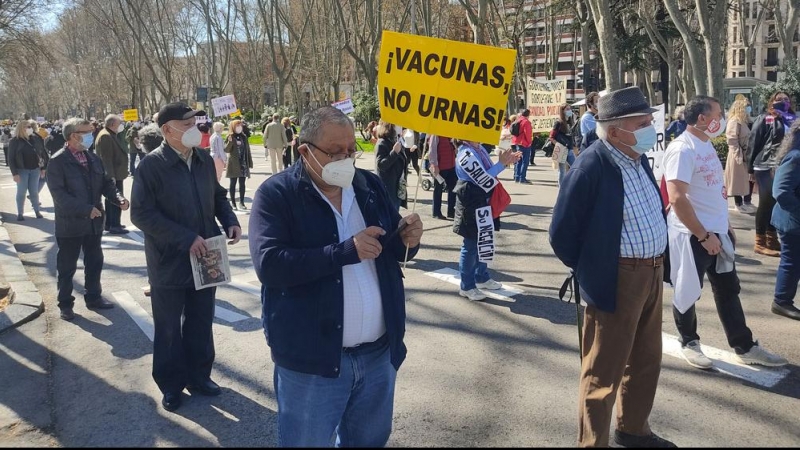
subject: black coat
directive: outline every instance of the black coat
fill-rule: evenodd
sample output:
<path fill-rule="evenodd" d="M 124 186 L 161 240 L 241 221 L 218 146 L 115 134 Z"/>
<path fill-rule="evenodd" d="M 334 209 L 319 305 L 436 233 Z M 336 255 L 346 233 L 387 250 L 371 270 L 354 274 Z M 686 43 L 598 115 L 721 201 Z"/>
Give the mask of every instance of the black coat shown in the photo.
<path fill-rule="evenodd" d="M 103 212 L 103 204 L 101 200 L 101 195 L 118 203 L 123 199 L 122 194 L 117 191 L 115 184 L 106 174 L 101 159 L 95 154 L 84 152 L 87 158 L 88 163 L 87 167 L 83 167 L 71 153 L 68 149 L 64 148 L 53 155 L 47 169 L 47 184 L 54 201 L 55 219 L 55 237 L 81 237 L 87 235 L 97 235 L 103 232 L 105 214 L 92 220 L 89 215 L 94 207 Z"/>
<path fill-rule="evenodd" d="M 35 134 L 27 140 L 17 137 L 11 139 L 8 144 L 7 162 L 12 175 L 17 175 L 20 169 L 31 170 L 40 168 L 39 162 L 43 163 L 42 169 L 46 169 L 50 157 L 44 149 L 43 142 L 39 136 Z"/>
<path fill-rule="evenodd" d="M 475 210 L 489 205 L 489 202 L 494 189 L 487 193 L 479 186 L 471 182 L 459 179 L 453 191 L 456 196 L 456 200 L 453 230 L 456 234 L 469 239 L 476 240 L 478 235 L 478 230 L 475 215 Z M 498 218 L 494 220 L 495 231 L 500 229 L 500 222 Z"/>
<path fill-rule="evenodd" d="M 757 167 L 765 169 L 770 168 L 776 168 L 780 162 L 776 158 L 785 133 L 784 123 L 782 118 L 773 116 L 768 113 L 764 113 L 757 118 L 754 123 L 749 138 L 749 155 L 747 155 L 748 169 L 749 173 L 754 173 L 754 168 Z"/>
<path fill-rule="evenodd" d="M 131 197 L 131 220 L 145 234 L 145 251 L 150 285 L 156 287 L 185 288 L 194 286 L 189 250 L 197 237 L 209 238 L 223 234 L 215 219 L 219 219 L 226 232 L 232 226 L 240 226 L 227 199 L 227 190 L 218 183 L 213 159 L 208 152 L 194 149 L 191 161 L 191 171 L 175 151 L 164 142 L 160 147 L 152 151 L 139 164 L 133 184 Z"/>
<path fill-rule="evenodd" d="M 405 155 L 402 151 L 398 153 L 392 151 L 395 141 L 382 138 L 378 140 L 376 147 L 376 157 L 377 173 L 379 177 L 383 182 L 391 199 L 398 199 L 397 193 L 400 179 L 405 179 L 408 162 Z M 408 201 L 402 199 L 401 205 L 405 207 Z"/>

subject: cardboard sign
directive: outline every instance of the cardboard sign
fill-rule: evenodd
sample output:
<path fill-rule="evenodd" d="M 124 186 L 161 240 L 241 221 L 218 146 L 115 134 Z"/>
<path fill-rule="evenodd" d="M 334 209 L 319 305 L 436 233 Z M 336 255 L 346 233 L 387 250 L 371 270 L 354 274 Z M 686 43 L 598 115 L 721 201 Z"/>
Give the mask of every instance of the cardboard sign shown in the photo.
<path fill-rule="evenodd" d="M 36 118 L 36 122 L 40 124 L 44 123 L 46 121 L 45 117 L 42 117 L 40 116 Z"/>
<path fill-rule="evenodd" d="M 533 133 L 544 132 L 549 132 L 553 127 L 555 120 L 559 118 L 560 109 L 566 103 L 566 80 L 562 79 L 542 81 L 537 81 L 528 76 L 527 83 L 528 96 L 527 100 L 528 108 L 531 112 L 529 119 L 532 125 L 532 129 Z"/>
<path fill-rule="evenodd" d="M 216 98 L 211 100 L 213 111 L 215 116 L 221 116 L 231 114 L 238 111 L 235 99 L 233 95 L 228 95 Z"/>
<path fill-rule="evenodd" d="M 499 137 L 515 67 L 516 51 L 507 49 L 399 33 L 384 31 L 382 37 L 378 78 L 378 92 L 381 118 L 390 123 L 422 132 L 484 143 L 496 143 Z"/>
<path fill-rule="evenodd" d="M 479 261 L 485 263 L 493 261 L 495 251 L 494 234 L 494 222 L 492 216 L 492 210 L 490 205 L 476 209 L 475 213 L 476 217 L 476 223 L 478 231 L 477 242 Z"/>
<path fill-rule="evenodd" d="M 332 106 L 340 110 L 345 114 L 352 114 L 355 110 L 352 99 L 348 98 L 347 99 L 340 101 L 332 103 Z"/>
<path fill-rule="evenodd" d="M 134 122 L 139 120 L 139 116 L 138 111 L 137 109 L 126 109 L 128 110 L 124 110 L 122 115 L 123 121 L 130 122 Z"/>
<path fill-rule="evenodd" d="M 648 159 L 656 180 L 660 180 L 664 173 L 663 160 L 666 148 L 665 143 L 665 105 L 663 104 L 653 107 L 659 111 L 653 113 L 654 125 L 658 136 L 656 145 L 646 153 Z"/>

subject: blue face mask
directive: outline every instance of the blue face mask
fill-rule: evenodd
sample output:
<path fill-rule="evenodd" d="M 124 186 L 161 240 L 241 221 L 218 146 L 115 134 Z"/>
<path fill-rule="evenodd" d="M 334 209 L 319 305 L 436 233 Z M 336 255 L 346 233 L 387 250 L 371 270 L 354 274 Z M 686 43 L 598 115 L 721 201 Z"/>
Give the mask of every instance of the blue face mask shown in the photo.
<path fill-rule="evenodd" d="M 94 142 L 94 137 L 92 133 L 91 132 L 82 135 L 82 144 L 85 149 L 89 149 Z"/>
<path fill-rule="evenodd" d="M 636 139 L 636 143 L 630 148 L 640 155 L 652 149 L 656 145 L 658 136 L 653 124 L 649 126 L 632 132 L 619 128 L 622 131 L 633 134 Z"/>
<path fill-rule="evenodd" d="M 565 113 L 565 117 L 567 118 L 571 118 L 573 115 L 573 111 L 569 110 L 566 110 Z"/>
<path fill-rule="evenodd" d="M 752 108 L 749 104 L 746 108 L 746 112 L 748 116 L 751 115 L 752 111 Z"/>

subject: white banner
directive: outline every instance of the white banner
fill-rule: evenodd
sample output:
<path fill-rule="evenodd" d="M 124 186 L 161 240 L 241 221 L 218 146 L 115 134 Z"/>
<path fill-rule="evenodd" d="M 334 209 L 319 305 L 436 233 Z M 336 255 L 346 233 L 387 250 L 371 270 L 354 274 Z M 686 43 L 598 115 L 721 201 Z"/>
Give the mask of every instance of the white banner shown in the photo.
<path fill-rule="evenodd" d="M 481 208 L 476 209 L 476 222 L 478 231 L 477 240 L 477 246 L 479 261 L 485 263 L 493 261 L 495 251 L 494 234 L 494 222 L 492 216 L 492 211 L 491 206 L 486 206 Z"/>
<path fill-rule="evenodd" d="M 215 116 L 222 116 L 234 113 L 234 112 L 239 111 L 233 94 L 220 97 L 211 100 L 213 111 Z"/>
<path fill-rule="evenodd" d="M 654 124 L 658 138 L 655 146 L 650 151 L 646 152 L 647 157 L 653 171 L 656 182 L 660 184 L 661 179 L 664 173 L 663 164 L 663 160 L 666 148 L 665 143 L 665 105 L 662 104 L 654 107 L 659 111 L 653 112 Z"/>
<path fill-rule="evenodd" d="M 527 88 L 528 96 L 527 101 L 528 109 L 532 112 L 528 119 L 531 121 L 533 133 L 544 132 L 549 132 L 553 127 L 555 120 L 559 118 L 562 105 L 566 104 L 566 79 L 560 79 L 540 81 L 527 77 Z"/>
<path fill-rule="evenodd" d="M 355 110 L 352 99 L 348 98 L 347 99 L 340 101 L 332 103 L 332 106 L 340 110 L 345 114 L 349 114 L 354 112 Z"/>
<path fill-rule="evenodd" d="M 490 192 L 498 183 L 498 180 L 486 172 L 477 157 L 473 153 L 472 151 L 466 150 L 459 158 L 458 163 L 463 170 L 464 170 L 474 183 L 481 187 L 486 193 Z"/>

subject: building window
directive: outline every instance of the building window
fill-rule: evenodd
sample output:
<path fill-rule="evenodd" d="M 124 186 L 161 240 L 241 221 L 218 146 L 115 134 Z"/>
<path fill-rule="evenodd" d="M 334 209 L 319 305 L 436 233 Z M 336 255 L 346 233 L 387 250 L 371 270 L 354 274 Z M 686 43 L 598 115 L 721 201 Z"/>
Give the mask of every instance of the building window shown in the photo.
<path fill-rule="evenodd" d="M 744 49 L 740 49 L 739 52 L 739 65 L 744 65 L 745 63 L 745 51 Z"/>
<path fill-rule="evenodd" d="M 778 48 L 768 48 L 767 51 L 767 57 L 765 62 L 765 66 L 775 66 L 779 65 L 778 58 Z"/>
<path fill-rule="evenodd" d="M 766 41 L 768 43 L 775 43 L 779 42 L 775 24 L 768 25 L 768 29 Z"/>
<path fill-rule="evenodd" d="M 731 78 L 735 78 L 736 76 L 736 72 L 732 72 L 731 74 Z"/>
<path fill-rule="evenodd" d="M 743 17 L 746 19 L 750 17 L 750 4 L 749 2 L 745 2 L 744 7 Z"/>
<path fill-rule="evenodd" d="M 737 52 L 737 51 L 735 48 L 732 52 L 732 55 L 731 64 L 736 64 Z"/>
<path fill-rule="evenodd" d="M 736 43 L 739 41 L 738 27 L 734 26 L 733 29 L 733 42 Z"/>
<path fill-rule="evenodd" d="M 777 82 L 777 71 L 768 71 L 767 74 L 767 81 L 773 82 Z"/>
<path fill-rule="evenodd" d="M 774 9 L 772 8 L 768 8 L 765 19 L 768 20 L 775 20 L 775 16 Z"/>
<path fill-rule="evenodd" d="M 746 75 L 744 71 L 740 72 L 739 72 L 738 76 L 741 77 L 745 77 Z"/>
<path fill-rule="evenodd" d="M 752 48 L 751 50 L 751 54 L 750 63 L 753 65 L 757 64 L 756 63 L 757 56 L 757 51 L 759 51 L 755 48 Z"/>
<path fill-rule="evenodd" d="M 752 9 L 752 14 L 751 18 L 753 19 L 757 19 L 758 11 L 758 7 L 759 3 L 757 1 L 752 4 L 753 8 Z"/>

